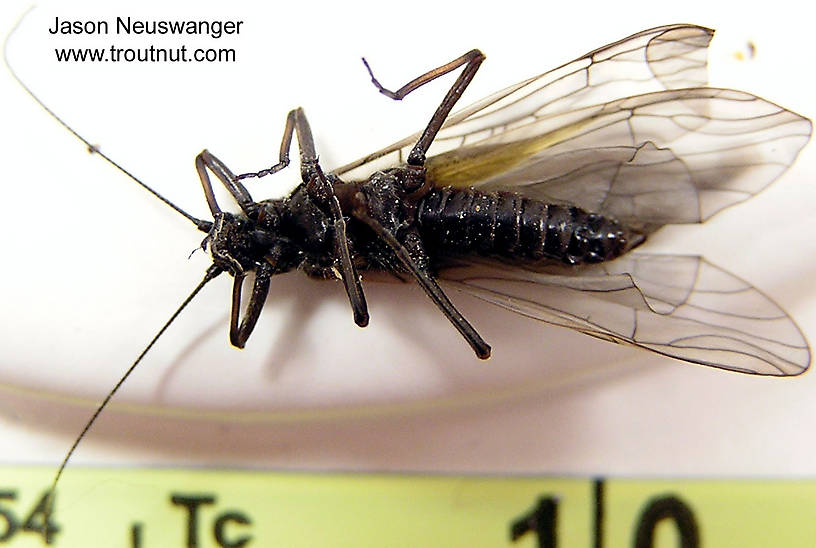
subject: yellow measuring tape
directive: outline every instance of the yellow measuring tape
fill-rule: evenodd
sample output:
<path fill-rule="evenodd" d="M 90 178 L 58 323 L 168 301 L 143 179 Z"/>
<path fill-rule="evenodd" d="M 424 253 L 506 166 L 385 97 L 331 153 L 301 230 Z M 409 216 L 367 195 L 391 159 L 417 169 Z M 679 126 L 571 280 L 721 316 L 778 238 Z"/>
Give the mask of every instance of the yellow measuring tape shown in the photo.
<path fill-rule="evenodd" d="M 69 469 L 59 487 L 54 515 L 45 516 L 44 495 L 55 471 L 48 467 L 0 467 L 0 546 L 21 547 L 34 546 L 127 548 L 246 547 L 548 547 L 771 547 L 811 547 L 816 545 L 816 480 L 619 479 L 312 473 L 178 469 Z"/>

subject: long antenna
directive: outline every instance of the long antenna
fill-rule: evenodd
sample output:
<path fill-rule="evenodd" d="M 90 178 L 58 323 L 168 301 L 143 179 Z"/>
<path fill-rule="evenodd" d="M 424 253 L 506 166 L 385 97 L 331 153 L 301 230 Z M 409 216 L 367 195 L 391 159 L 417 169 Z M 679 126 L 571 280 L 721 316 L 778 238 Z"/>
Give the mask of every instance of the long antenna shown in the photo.
<path fill-rule="evenodd" d="M 186 307 L 190 303 L 206 284 L 224 271 L 219 267 L 213 264 L 207 271 L 203 279 L 186 298 L 146 346 L 97 407 L 68 451 L 61 462 L 50 487 L 46 504 L 47 515 L 51 514 L 57 485 L 69 461 L 80 443 L 114 396 L 153 346 Z M 87 139 L 76 131 L 50 108 L 23 82 L 10 63 L 8 57 L 8 44 L 12 37 L 16 33 L 22 22 L 34 7 L 32 6 L 17 21 L 3 42 L 3 61 L 12 76 L 31 98 L 55 120 L 85 145 L 89 152 L 97 154 L 119 171 L 124 174 L 161 201 L 194 224 L 202 232 L 209 232 L 212 222 L 196 218 L 170 201 L 129 171 L 101 151 Z"/>
<path fill-rule="evenodd" d="M 97 154 L 110 164 L 142 187 L 164 203 L 196 225 L 198 229 L 204 232 L 209 232 L 212 222 L 199 219 L 188 213 L 163 196 L 136 176 L 101 151 L 87 139 L 76 131 L 41 100 L 23 81 L 14 70 L 8 59 L 7 51 L 9 42 L 25 18 L 34 8 L 33 5 L 21 16 L 7 36 L 3 44 L 3 60 L 8 70 L 17 82 L 33 100 L 37 103 L 55 120 L 85 145 L 89 152 Z"/>
<path fill-rule="evenodd" d="M 142 351 L 98 406 L 85 425 L 79 435 L 75 440 L 63 459 L 56 473 L 48 492 L 47 513 L 50 514 L 54 499 L 56 486 L 68 462 L 78 446 L 112 398 L 125 382 L 152 347 L 186 307 L 207 283 L 224 271 L 219 267 L 213 264 L 207 271 L 203 279 L 182 303 Z"/>

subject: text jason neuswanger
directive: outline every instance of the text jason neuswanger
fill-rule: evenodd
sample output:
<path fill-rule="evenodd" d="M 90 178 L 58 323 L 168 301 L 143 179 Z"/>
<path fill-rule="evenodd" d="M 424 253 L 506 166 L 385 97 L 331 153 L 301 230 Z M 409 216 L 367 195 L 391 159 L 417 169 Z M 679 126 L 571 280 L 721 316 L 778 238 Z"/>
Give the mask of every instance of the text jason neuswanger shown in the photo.
<path fill-rule="evenodd" d="M 110 35 L 112 27 L 116 35 L 202 35 L 217 39 L 223 36 L 240 34 L 243 21 L 199 20 L 135 20 L 130 17 L 116 17 L 114 25 L 106 20 L 74 20 L 62 19 L 56 16 L 53 24 L 48 30 L 49 34 L 70 35 Z"/>

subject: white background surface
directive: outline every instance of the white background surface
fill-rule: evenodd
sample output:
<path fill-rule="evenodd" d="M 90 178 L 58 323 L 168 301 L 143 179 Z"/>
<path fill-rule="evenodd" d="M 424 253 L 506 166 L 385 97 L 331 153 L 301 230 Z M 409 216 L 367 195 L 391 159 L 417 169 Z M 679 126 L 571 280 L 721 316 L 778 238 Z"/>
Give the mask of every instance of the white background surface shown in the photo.
<path fill-rule="evenodd" d="M 275 279 L 269 302 L 246 351 L 231 349 L 226 338 L 231 281 L 224 277 L 209 285 L 144 361 L 76 454 L 74 463 L 191 464 L 315 469 L 460 471 L 654 475 L 810 475 L 815 474 L 816 376 L 790 379 L 754 378 L 688 365 L 517 318 L 459 295 L 452 298 L 495 349 L 491 361 L 480 363 L 417 288 L 392 285 L 366 287 L 373 321 L 366 330 L 355 328 L 340 284 L 313 282 L 296 273 Z M 60 115 L 113 158 L 193 214 L 206 218 L 207 210 L 193 166 L 194 155 L 207 146 L 238 173 L 274 164 L 286 111 L 302 105 L 309 116 L 323 165 L 331 169 L 422 128 L 451 81 L 429 86 L 400 104 L 385 99 L 371 86 L 359 58 L 366 55 L 381 82 L 393 88 L 475 46 L 488 54 L 463 104 L 642 29 L 673 22 L 692 22 L 717 28 L 709 63 L 712 85 L 748 90 L 809 117 L 816 114 L 809 24 L 792 3 L 776 2 L 771 13 L 740 3 L 685 2 L 666 11 L 653 3 L 565 3 L 554 13 L 545 2 L 495 5 L 488 12 L 427 2 L 317 5 L 302 1 L 268 11 L 248 3 L 125 3 L 115 6 L 42 2 L 26 19 L 9 47 L 10 61 L 28 84 Z M 205 236 L 96 157 L 45 114 L 7 75 L 0 76 L 2 133 L 2 351 L 0 355 L 0 461 L 57 463 L 90 412 L 89 402 L 101 398 L 197 282 L 210 262 L 200 251 L 187 258 Z M 816 336 L 813 277 L 816 271 L 815 154 L 810 146 L 784 178 L 753 200 L 722 213 L 703 226 L 666 230 L 648 249 L 701 254 L 764 290 L 794 317 L 812 342 Z M 45 31 L 57 15 L 63 18 L 230 19 L 246 21 L 239 38 L 203 39 L 53 37 Z M 239 62 L 223 65 L 63 64 L 52 63 L 53 47 L 164 46 L 184 41 L 190 47 L 236 47 Z M 297 169 L 250 186 L 255 198 L 283 192 L 297 180 Z M 9 0 L 0 7 L 0 32 L 6 33 L 29 5 Z M 757 46 L 756 57 L 738 61 L 749 40 Z"/>

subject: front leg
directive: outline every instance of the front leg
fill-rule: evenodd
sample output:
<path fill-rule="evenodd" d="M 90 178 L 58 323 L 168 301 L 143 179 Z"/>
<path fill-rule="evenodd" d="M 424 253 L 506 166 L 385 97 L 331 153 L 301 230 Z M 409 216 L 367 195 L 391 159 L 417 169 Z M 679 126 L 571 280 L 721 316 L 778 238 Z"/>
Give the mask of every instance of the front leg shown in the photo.
<path fill-rule="evenodd" d="M 273 269 L 271 265 L 264 261 L 256 268 L 256 276 L 251 295 L 243 319 L 240 318 L 242 288 L 245 277 L 244 272 L 234 275 L 231 312 L 230 319 L 230 343 L 237 348 L 244 348 L 245 344 L 255 327 L 267 297 L 270 284 L 270 279 L 273 274 Z"/>
<path fill-rule="evenodd" d="M 196 164 L 209 206 L 214 215 L 221 212 L 214 196 L 207 171 L 212 171 L 236 199 L 246 214 L 250 216 L 257 206 L 241 182 L 244 179 L 271 175 L 288 166 L 290 150 L 293 136 L 297 136 L 301 162 L 301 174 L 310 196 L 322 204 L 327 204 L 334 229 L 334 255 L 353 313 L 355 323 L 361 327 L 365 327 L 369 321 L 367 306 L 360 279 L 350 255 L 345 221 L 333 187 L 326 178 L 319 165 L 310 126 L 302 108 L 297 108 L 288 113 L 280 147 L 278 163 L 260 171 L 236 176 L 219 160 L 206 150 L 197 157 Z"/>

